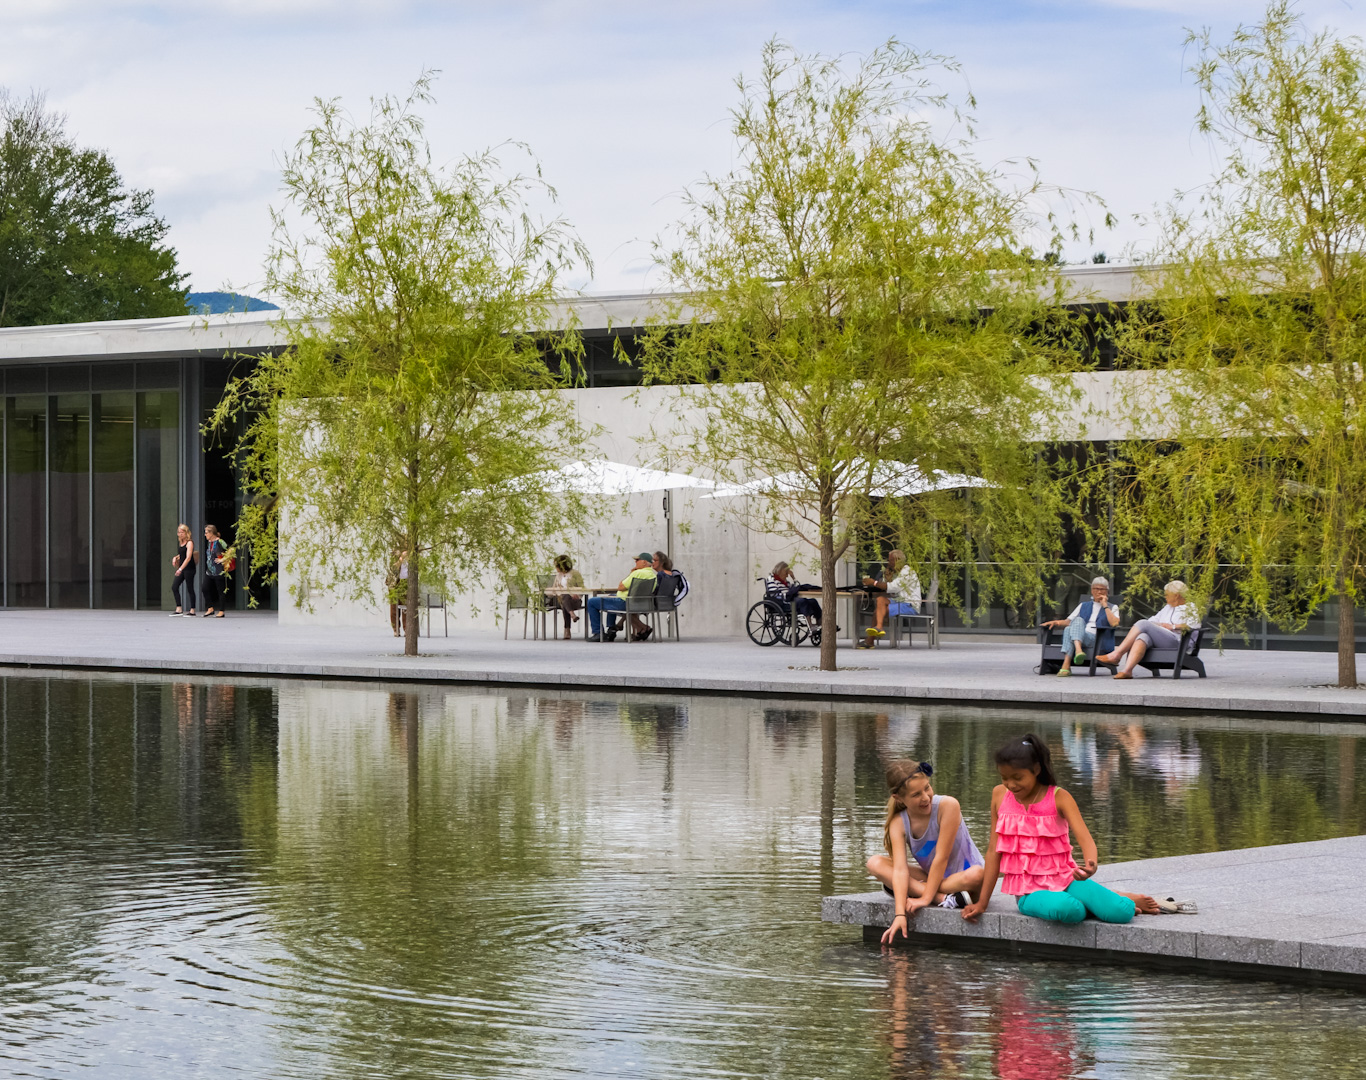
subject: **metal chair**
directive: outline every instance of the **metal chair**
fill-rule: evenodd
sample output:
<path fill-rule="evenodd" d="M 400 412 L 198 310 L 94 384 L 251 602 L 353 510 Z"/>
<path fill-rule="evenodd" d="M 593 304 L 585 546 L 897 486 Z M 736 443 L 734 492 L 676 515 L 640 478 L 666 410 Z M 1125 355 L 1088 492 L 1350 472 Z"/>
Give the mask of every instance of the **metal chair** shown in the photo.
<path fill-rule="evenodd" d="M 924 625 L 928 646 L 936 649 L 940 648 L 937 616 L 938 612 L 937 596 L 939 588 L 939 582 L 937 576 L 932 580 L 930 588 L 922 603 L 919 615 L 899 615 L 892 618 L 892 645 L 895 649 L 899 644 L 902 621 L 907 623 L 906 630 L 909 646 L 913 647 L 913 624 L 918 622 Z"/>
<path fill-rule="evenodd" d="M 525 641 L 528 621 L 535 615 L 543 614 L 544 606 L 539 595 L 533 596 L 528 593 L 524 586 L 519 583 L 509 583 L 509 590 L 505 603 L 505 639 L 507 641 L 510 612 L 514 610 L 521 610 L 524 614 L 523 638 Z M 532 620 L 531 624 L 534 640 L 539 639 L 541 632 L 541 622 Z"/>
<path fill-rule="evenodd" d="M 427 636 L 431 637 L 431 609 L 436 608 L 443 610 L 443 624 L 445 636 L 449 637 L 448 618 L 448 611 L 444 596 L 438 592 L 429 591 L 422 594 L 421 602 L 427 616 Z"/>
<path fill-rule="evenodd" d="M 630 621 L 630 615 L 643 616 L 648 626 L 655 612 L 655 592 L 656 580 L 647 578 L 637 578 L 630 581 L 627 595 L 624 599 L 625 609 L 616 611 L 606 610 L 602 612 L 604 634 L 610 624 L 615 624 L 615 620 L 621 620 L 621 633 L 626 641 L 630 641 L 632 636 Z"/>
<path fill-rule="evenodd" d="M 672 632 L 673 640 L 680 641 L 679 624 L 679 613 L 676 600 L 676 592 L 670 591 L 667 595 L 657 591 L 654 596 L 654 609 L 652 613 L 652 624 L 654 628 L 656 640 L 662 640 L 660 625 L 661 617 L 667 617 L 669 621 L 668 625 Z"/>

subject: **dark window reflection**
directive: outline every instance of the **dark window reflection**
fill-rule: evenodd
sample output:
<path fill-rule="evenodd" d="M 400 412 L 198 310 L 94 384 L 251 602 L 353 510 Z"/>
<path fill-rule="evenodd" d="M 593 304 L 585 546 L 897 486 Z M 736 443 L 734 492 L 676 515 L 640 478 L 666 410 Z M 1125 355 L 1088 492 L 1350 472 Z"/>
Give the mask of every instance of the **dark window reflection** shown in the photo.
<path fill-rule="evenodd" d="M 6 447 L 7 513 L 7 601 L 10 606 L 39 607 L 47 605 L 47 496 L 47 396 L 15 396 L 7 399 Z"/>
<path fill-rule="evenodd" d="M 50 604 L 55 607 L 89 607 L 90 601 L 90 394 L 62 394 L 51 397 L 51 465 L 49 478 L 51 575 Z"/>
<path fill-rule="evenodd" d="M 95 394 L 92 409 L 94 429 L 93 478 L 92 496 L 95 576 L 93 605 L 98 608 L 132 608 L 134 600 L 134 396 L 132 392 Z"/>

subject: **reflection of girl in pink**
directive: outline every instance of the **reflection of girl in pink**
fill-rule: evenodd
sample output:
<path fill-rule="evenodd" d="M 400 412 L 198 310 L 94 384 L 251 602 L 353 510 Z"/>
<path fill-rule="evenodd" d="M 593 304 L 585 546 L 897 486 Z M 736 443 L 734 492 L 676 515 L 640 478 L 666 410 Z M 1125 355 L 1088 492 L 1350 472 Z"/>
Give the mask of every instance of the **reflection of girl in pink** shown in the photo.
<path fill-rule="evenodd" d="M 999 1041 L 996 1060 L 996 1073 L 1000 1080 L 1067 1080 L 1075 1075 L 1083 1063 L 1077 1050 L 1075 1029 L 1064 1013 L 1049 1014 L 1033 1002 L 1017 982 L 1008 982 L 1002 987 L 999 1020 Z"/>

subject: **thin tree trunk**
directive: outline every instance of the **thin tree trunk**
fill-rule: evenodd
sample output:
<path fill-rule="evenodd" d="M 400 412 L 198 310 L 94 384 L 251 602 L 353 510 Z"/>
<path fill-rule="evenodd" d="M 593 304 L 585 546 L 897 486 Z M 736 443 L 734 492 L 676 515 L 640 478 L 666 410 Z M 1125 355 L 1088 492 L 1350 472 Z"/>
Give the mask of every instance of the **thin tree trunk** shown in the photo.
<path fill-rule="evenodd" d="M 820 671 L 837 671 L 836 649 L 838 636 L 837 621 L 836 562 L 834 548 L 834 535 L 833 508 L 821 507 L 821 546 L 820 553 L 822 597 L 822 628 L 820 652 Z"/>
<path fill-rule="evenodd" d="M 410 537 L 409 542 L 407 585 L 407 592 L 405 600 L 405 656 L 418 656 L 418 645 L 419 577 L 418 557 L 416 539 Z"/>
<path fill-rule="evenodd" d="M 1343 577 L 1339 575 L 1338 659 L 1338 687 L 1354 688 L 1358 685 L 1355 655 L 1355 610 L 1352 598 L 1348 595 Z"/>

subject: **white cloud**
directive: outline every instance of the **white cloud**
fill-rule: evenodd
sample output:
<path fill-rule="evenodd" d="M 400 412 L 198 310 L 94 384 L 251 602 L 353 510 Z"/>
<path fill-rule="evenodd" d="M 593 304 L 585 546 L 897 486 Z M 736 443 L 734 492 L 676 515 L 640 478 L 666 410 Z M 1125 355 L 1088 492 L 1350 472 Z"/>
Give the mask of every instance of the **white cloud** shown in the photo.
<path fill-rule="evenodd" d="M 1191 127 L 1196 101 L 1182 48 L 1183 26 L 1209 22 L 1220 32 L 1257 15 L 1259 5 L 1215 0 L 1110 0 L 1083 2 L 835 2 L 759 0 L 651 5 L 605 2 L 436 3 L 312 0 L 251 0 L 193 5 L 115 0 L 0 0 L 0 87 L 45 89 L 82 141 L 110 149 L 130 183 L 154 187 L 185 265 L 198 288 L 259 282 L 279 154 L 303 131 L 313 96 L 339 96 L 359 114 L 371 95 L 403 91 L 422 67 L 442 68 L 428 131 L 439 159 L 516 138 L 532 145 L 596 259 L 598 291 L 637 289 L 650 282 L 648 242 L 678 214 L 677 192 L 705 171 L 727 168 L 732 150 L 726 122 L 736 72 L 754 69 L 761 44 L 775 33 L 805 51 L 866 51 L 889 36 L 960 57 L 980 102 L 982 153 L 989 159 L 1033 156 L 1050 182 L 1101 192 L 1124 219 L 1204 178 L 1210 155 Z M 1366 25 L 1355 9 L 1316 0 L 1303 6 L 1312 24 L 1328 21 L 1354 33 Z M 1128 223 L 1089 247 L 1114 251 L 1141 234 Z"/>

